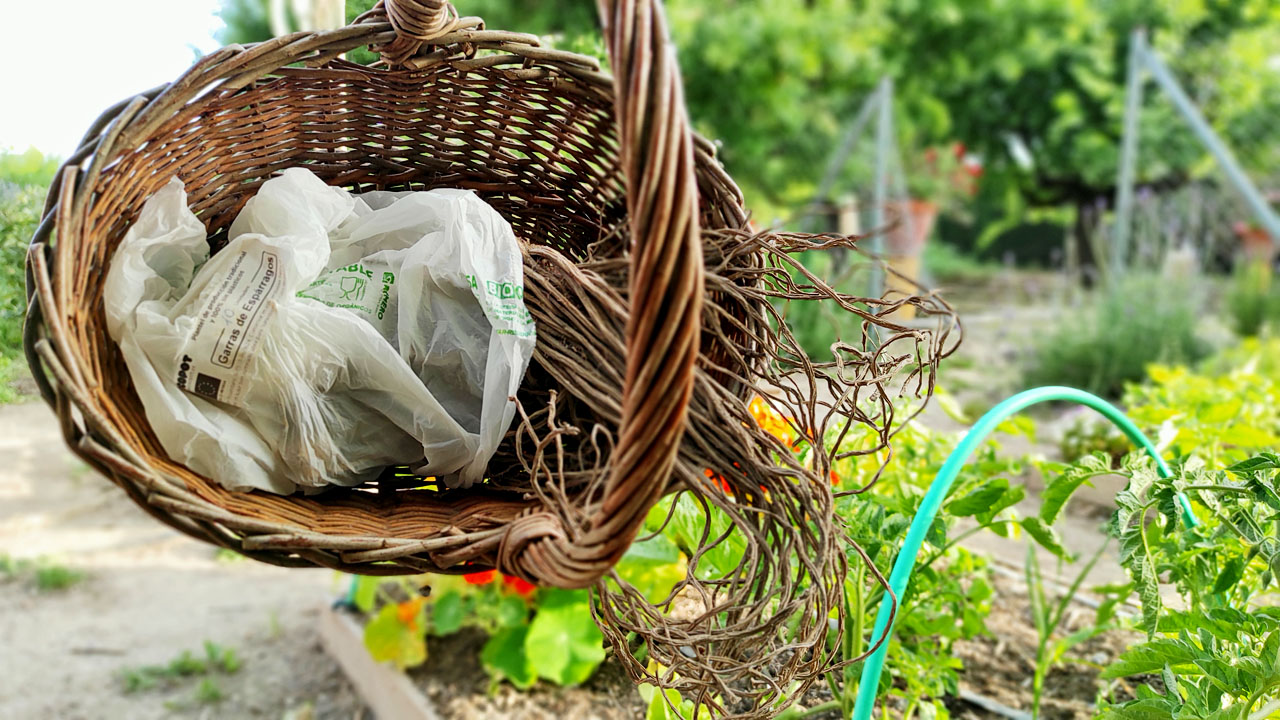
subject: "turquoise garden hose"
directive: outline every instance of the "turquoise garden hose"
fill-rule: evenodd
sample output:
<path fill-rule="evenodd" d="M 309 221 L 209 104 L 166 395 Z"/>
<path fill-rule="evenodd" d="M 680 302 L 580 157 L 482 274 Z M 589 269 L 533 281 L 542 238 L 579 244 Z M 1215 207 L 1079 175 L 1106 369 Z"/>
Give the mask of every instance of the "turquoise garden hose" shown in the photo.
<path fill-rule="evenodd" d="M 1154 460 L 1161 477 L 1171 477 L 1171 472 L 1153 444 L 1128 418 L 1112 405 L 1093 395 L 1073 388 L 1048 386 L 1024 391 L 1005 400 L 985 414 L 964 437 L 945 462 L 923 500 L 895 562 L 889 581 L 893 599 L 903 597 L 909 583 L 919 551 L 927 533 L 944 502 L 960 470 L 981 442 L 1003 421 L 1030 406 L 1047 401 L 1066 401 L 1080 404 L 1097 411 L 1113 423 L 1135 444 L 1142 447 Z M 895 612 L 893 600 L 887 595 L 879 607 L 872 638 L 885 638 L 877 650 L 867 658 L 861 676 L 852 720 L 871 720 L 877 689 L 890 643 L 887 634 L 892 631 L 891 619 Z M 1185 526 L 1194 527 L 1198 524 L 1186 496 L 1178 495 Z"/>

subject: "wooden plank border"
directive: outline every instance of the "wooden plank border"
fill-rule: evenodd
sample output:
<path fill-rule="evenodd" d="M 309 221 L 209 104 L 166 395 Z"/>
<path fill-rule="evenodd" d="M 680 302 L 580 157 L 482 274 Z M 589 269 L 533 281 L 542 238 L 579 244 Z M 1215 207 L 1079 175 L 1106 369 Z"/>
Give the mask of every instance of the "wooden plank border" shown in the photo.
<path fill-rule="evenodd" d="M 322 644 L 326 652 L 337 662 L 360 696 L 380 720 L 442 720 L 430 701 L 404 674 L 388 666 L 374 661 L 364 646 L 362 629 L 349 614 L 325 605 L 320 614 L 319 629 Z"/>

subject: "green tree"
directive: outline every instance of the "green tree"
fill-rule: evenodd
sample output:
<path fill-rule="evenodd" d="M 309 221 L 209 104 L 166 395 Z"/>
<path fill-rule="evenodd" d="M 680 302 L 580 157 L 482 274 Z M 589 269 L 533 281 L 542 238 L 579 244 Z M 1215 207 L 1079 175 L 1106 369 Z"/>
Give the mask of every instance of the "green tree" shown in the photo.
<path fill-rule="evenodd" d="M 1013 215 L 1029 207 L 1071 205 L 1080 209 L 1078 220 L 1087 221 L 1091 205 L 1113 194 L 1118 165 L 1130 31 L 1146 26 L 1153 47 L 1164 56 L 1229 145 L 1278 148 L 1280 124 L 1273 121 L 1280 106 L 1280 73 L 1266 71 L 1269 56 L 1280 46 L 1280 7 L 1265 0 L 1225 0 L 1173 3 L 1121 0 L 1109 3 L 1060 2 L 1056 0 L 920 0 L 890 4 L 886 11 L 897 31 L 885 49 L 889 71 L 898 79 L 902 113 L 929 121 L 916 129 L 931 137 L 955 136 L 981 152 L 988 164 L 987 190 Z M 1179 185 L 1207 166 L 1206 154 L 1167 102 L 1146 102 L 1140 119 L 1142 142 L 1151 151 L 1140 154 L 1139 181 L 1159 188 Z M 1274 161 L 1262 153 L 1245 159 L 1258 167 Z"/>

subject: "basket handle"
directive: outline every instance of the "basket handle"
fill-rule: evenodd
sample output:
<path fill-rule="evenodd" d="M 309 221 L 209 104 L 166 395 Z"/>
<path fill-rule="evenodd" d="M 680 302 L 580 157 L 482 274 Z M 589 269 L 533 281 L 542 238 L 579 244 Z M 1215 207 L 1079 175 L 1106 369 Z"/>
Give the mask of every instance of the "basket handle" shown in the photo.
<path fill-rule="evenodd" d="M 562 587 L 588 587 L 618 562 L 631 543 L 649 511 L 664 493 L 684 431 L 687 409 L 693 391 L 695 363 L 699 350 L 704 283 L 692 134 L 685 107 L 680 74 L 660 0 L 597 0 L 614 76 L 615 105 L 632 240 L 629 285 L 630 312 L 626 328 L 626 368 L 620 425 L 602 501 L 579 535 L 567 538 L 558 516 L 549 511 L 525 516 L 510 527 L 498 563 L 538 581 Z"/>
<path fill-rule="evenodd" d="M 380 0 L 366 16 L 385 16 L 395 31 L 395 40 L 374 49 L 391 65 L 398 66 L 416 54 L 423 45 L 455 28 L 459 19 L 456 11 L 448 0 Z"/>

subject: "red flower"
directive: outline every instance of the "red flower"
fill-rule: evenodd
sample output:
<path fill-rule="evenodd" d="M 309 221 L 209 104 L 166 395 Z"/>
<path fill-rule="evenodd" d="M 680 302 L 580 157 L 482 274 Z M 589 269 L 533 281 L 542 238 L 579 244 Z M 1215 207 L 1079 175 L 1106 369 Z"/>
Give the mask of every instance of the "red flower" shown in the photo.
<path fill-rule="evenodd" d="M 526 598 L 530 596 L 537 588 L 537 586 L 519 577 L 503 574 L 503 582 L 505 586 L 519 595 Z"/>
<path fill-rule="evenodd" d="M 719 484 L 722 489 L 727 493 L 732 493 L 732 489 L 729 483 L 724 477 L 717 474 L 708 468 L 704 470 L 704 475 L 712 480 L 713 484 Z"/>
<path fill-rule="evenodd" d="M 837 474 L 834 470 L 830 470 L 830 480 L 832 485 L 839 485 L 840 480 Z"/>
<path fill-rule="evenodd" d="M 494 581 L 497 576 L 497 570 L 487 570 L 463 575 L 463 579 L 469 584 L 478 586 L 482 585 L 486 585 Z"/>
<path fill-rule="evenodd" d="M 954 155 L 957 160 L 962 159 L 967 153 L 967 149 L 963 142 L 956 142 L 953 146 Z"/>

